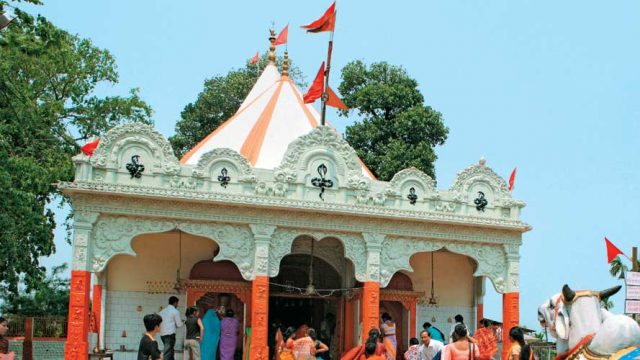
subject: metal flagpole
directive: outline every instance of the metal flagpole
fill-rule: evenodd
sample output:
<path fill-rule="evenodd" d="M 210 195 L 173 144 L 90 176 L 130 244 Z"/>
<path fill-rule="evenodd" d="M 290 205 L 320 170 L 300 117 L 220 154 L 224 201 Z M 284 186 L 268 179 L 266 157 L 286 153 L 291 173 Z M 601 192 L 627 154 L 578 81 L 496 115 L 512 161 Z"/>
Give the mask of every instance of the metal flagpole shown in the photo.
<path fill-rule="evenodd" d="M 331 66 L 331 59 L 333 44 L 333 39 L 335 27 L 335 23 L 337 15 L 337 11 L 335 11 L 333 17 L 334 15 L 334 28 L 331 32 L 328 48 L 328 52 L 325 73 L 325 80 L 324 91 L 322 95 L 321 118 L 321 125 L 323 126 L 325 125 L 326 111 L 326 105 L 328 98 L 328 94 L 329 78 Z"/>

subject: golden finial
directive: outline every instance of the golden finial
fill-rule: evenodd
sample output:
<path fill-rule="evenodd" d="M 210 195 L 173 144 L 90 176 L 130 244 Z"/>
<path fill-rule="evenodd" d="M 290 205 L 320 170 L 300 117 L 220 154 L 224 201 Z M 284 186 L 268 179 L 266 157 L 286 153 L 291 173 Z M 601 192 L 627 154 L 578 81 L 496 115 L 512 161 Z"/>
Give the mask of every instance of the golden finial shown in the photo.
<path fill-rule="evenodd" d="M 270 35 L 269 39 L 270 43 L 269 54 L 269 62 L 274 63 L 275 63 L 275 42 L 276 38 L 275 31 L 274 29 L 270 29 Z"/>
<path fill-rule="evenodd" d="M 289 64 L 288 51 L 285 50 L 284 55 L 284 60 L 282 70 L 282 76 L 288 76 Z"/>

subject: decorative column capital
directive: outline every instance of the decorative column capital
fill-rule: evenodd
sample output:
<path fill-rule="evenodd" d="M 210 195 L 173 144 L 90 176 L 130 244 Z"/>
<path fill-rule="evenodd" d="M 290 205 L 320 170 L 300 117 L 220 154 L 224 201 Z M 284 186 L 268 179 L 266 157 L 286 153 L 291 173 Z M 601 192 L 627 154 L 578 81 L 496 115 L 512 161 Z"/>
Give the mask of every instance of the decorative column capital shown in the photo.
<path fill-rule="evenodd" d="M 74 229 L 80 229 L 91 230 L 93 226 L 99 217 L 99 213 L 95 212 L 85 211 L 74 211 L 73 215 L 74 223 Z"/>
<path fill-rule="evenodd" d="M 272 225 L 260 224 L 249 224 L 251 230 L 253 234 L 255 243 L 254 266 L 254 277 L 263 276 L 269 276 L 269 251 L 271 239 L 277 227 Z"/>
<path fill-rule="evenodd" d="M 505 286 L 505 293 L 519 292 L 519 258 L 511 258 L 507 257 L 507 271 L 506 278 L 507 280 Z"/>
<path fill-rule="evenodd" d="M 367 251 L 379 251 L 382 249 L 382 245 L 386 237 L 386 235 L 378 233 L 362 233 L 364 239 L 366 244 Z"/>
<path fill-rule="evenodd" d="M 367 259 L 367 280 L 370 281 L 380 282 L 381 253 L 382 249 L 382 245 L 384 241 L 386 236 L 384 234 L 374 233 L 362 233 L 366 245 Z"/>

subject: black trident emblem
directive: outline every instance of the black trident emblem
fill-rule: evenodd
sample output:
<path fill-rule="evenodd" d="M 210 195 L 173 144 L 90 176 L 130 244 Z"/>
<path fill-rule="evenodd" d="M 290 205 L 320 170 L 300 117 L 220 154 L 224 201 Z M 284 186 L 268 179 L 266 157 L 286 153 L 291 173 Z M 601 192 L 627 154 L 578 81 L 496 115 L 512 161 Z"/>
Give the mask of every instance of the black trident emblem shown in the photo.
<path fill-rule="evenodd" d="M 133 155 L 131 158 L 131 162 L 126 164 L 126 168 L 129 172 L 131 176 L 131 178 L 141 178 L 143 172 L 144 172 L 145 168 L 143 164 L 139 163 L 140 159 L 140 155 Z"/>
<path fill-rule="evenodd" d="M 318 166 L 317 170 L 320 176 L 320 178 L 314 178 L 310 181 L 314 187 L 318 187 L 321 188 L 321 192 L 320 192 L 319 196 L 324 202 L 323 194 L 325 190 L 325 188 L 329 188 L 333 187 L 333 181 L 325 178 L 326 175 L 328 170 L 326 164 L 322 164 Z"/>
<path fill-rule="evenodd" d="M 474 201 L 475 206 L 476 204 L 476 209 L 483 212 L 485 211 L 485 207 L 488 205 L 488 201 L 485 198 L 485 194 L 481 191 L 479 191 L 478 194 L 478 199 L 477 197 Z"/>

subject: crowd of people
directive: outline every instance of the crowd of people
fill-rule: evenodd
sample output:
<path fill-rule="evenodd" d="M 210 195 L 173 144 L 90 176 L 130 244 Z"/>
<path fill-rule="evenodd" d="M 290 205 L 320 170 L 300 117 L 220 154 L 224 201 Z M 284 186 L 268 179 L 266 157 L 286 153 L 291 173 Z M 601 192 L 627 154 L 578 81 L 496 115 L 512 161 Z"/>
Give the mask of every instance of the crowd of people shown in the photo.
<path fill-rule="evenodd" d="M 200 305 L 205 309 L 204 316 L 200 319 L 200 312 L 198 307 L 191 307 L 186 310 L 186 321 L 183 322 L 178 309 L 179 300 L 176 296 L 169 297 L 168 306 L 158 313 L 146 315 L 143 320 L 146 331 L 140 342 L 138 353 L 138 360 L 175 360 L 176 330 L 183 325 L 187 328 L 184 344 L 185 350 L 184 359 L 195 360 L 233 360 L 235 354 L 240 333 L 240 322 L 236 319 L 233 309 L 227 307 L 229 303 L 229 296 L 222 293 L 219 297 L 219 306 L 215 307 L 210 299 L 206 299 Z M 156 338 L 159 333 L 163 344 L 163 349 L 161 353 Z"/>

